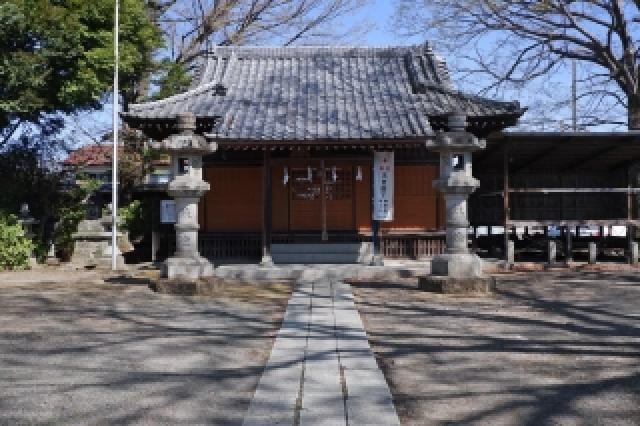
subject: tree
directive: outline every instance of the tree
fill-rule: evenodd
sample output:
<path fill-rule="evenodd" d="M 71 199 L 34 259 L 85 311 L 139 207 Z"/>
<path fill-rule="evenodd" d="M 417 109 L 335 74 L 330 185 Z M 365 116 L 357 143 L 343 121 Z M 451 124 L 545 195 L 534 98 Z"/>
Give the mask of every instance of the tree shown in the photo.
<path fill-rule="evenodd" d="M 548 78 L 566 69 L 567 61 L 574 60 L 584 68 L 580 97 L 592 105 L 593 120 L 585 124 L 601 124 L 604 110 L 617 106 L 626 108 L 628 129 L 640 129 L 640 75 L 638 46 L 640 34 L 640 1 L 612 0 L 575 1 L 569 0 L 462 0 L 458 1 L 438 0 L 399 0 L 395 21 L 409 33 L 422 32 L 434 37 L 451 52 L 463 59 L 457 69 L 461 76 L 486 77 L 485 91 L 503 88 L 520 89 L 541 78 Z"/>
<path fill-rule="evenodd" d="M 3 129 L 4 138 L 0 140 L 0 148 L 22 123 L 50 123 L 62 114 L 101 107 L 111 86 L 113 73 L 113 18 L 114 0 L 4 0 L 0 6 L 0 129 Z M 129 97 L 134 97 L 139 89 L 139 75 L 151 67 L 154 51 L 161 46 L 161 34 L 151 21 L 142 0 L 120 0 L 121 5 L 120 52 L 120 76 L 123 93 Z"/>
<path fill-rule="evenodd" d="M 189 72 L 199 54 L 209 46 L 224 45 L 239 45 L 267 43 L 286 46 L 296 43 L 319 43 L 334 42 L 359 32 L 352 26 L 344 26 L 341 33 L 337 31 L 337 21 L 363 5 L 367 0 L 147 0 L 148 13 L 151 19 L 163 33 L 166 44 L 166 56 L 159 64 L 160 75 L 155 84 L 161 89 L 155 96 L 159 98 L 183 91 L 188 87 L 190 81 Z M 147 86 L 151 86 L 149 79 L 145 79 Z"/>

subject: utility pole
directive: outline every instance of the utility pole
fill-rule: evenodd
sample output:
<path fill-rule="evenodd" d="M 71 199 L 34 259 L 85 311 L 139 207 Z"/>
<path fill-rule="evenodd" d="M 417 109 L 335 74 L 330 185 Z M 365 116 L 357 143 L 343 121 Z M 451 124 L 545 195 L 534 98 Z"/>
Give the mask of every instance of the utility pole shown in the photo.
<path fill-rule="evenodd" d="M 577 130 L 577 82 L 576 61 L 572 59 L 572 95 L 571 99 L 572 113 L 572 129 L 575 133 Z"/>
<path fill-rule="evenodd" d="M 118 77 L 119 47 L 119 0 L 115 0 L 114 23 L 114 65 L 113 88 L 113 112 L 112 121 L 113 131 L 112 174 L 112 242 L 111 250 L 112 266 L 114 272 L 117 268 L 117 222 L 118 200 L 118 127 L 119 97 Z"/>

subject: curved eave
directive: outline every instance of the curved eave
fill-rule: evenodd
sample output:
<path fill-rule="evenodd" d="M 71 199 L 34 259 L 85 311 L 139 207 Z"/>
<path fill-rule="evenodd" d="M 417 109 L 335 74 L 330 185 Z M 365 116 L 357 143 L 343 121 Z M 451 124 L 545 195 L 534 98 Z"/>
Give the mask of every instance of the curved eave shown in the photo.
<path fill-rule="evenodd" d="M 479 137 L 486 137 L 490 134 L 517 125 L 519 119 L 526 112 L 527 108 L 518 108 L 516 111 L 486 116 L 467 116 L 467 131 L 468 131 Z M 448 118 L 447 114 L 434 115 L 429 117 L 430 123 L 432 127 L 435 131 L 444 131 L 448 130 L 447 124 Z"/>

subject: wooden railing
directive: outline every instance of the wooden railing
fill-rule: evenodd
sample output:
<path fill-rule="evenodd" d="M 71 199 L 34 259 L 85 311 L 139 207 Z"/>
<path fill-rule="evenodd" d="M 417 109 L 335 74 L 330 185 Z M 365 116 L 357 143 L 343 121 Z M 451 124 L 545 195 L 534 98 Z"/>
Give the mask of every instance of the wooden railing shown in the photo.
<path fill-rule="evenodd" d="M 421 259 L 431 257 L 444 252 L 445 246 L 445 234 L 436 234 L 427 236 L 421 235 L 395 236 L 383 236 L 380 241 L 381 251 L 384 257 L 395 259 Z"/>
<path fill-rule="evenodd" d="M 230 258 L 257 259 L 261 259 L 262 249 L 262 242 L 260 234 L 222 234 L 200 233 L 199 238 L 199 248 L 201 255 L 209 259 Z"/>
<path fill-rule="evenodd" d="M 199 245 L 201 254 L 205 257 L 213 259 L 228 258 L 261 259 L 261 235 L 256 233 L 201 233 L 199 237 Z M 431 233 L 423 235 L 385 235 L 380 237 L 380 249 L 384 257 L 395 259 L 424 259 L 444 252 L 445 244 L 445 233 Z M 272 239 L 273 243 L 283 243 L 320 242 L 316 234 L 273 234 Z M 364 242 L 371 241 L 371 237 L 366 235 L 344 234 L 330 235 L 329 242 Z"/>

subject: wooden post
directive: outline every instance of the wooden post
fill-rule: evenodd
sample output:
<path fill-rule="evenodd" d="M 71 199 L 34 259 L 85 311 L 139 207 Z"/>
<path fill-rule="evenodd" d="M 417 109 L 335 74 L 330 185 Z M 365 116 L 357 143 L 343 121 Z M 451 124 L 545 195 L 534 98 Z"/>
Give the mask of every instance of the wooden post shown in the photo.
<path fill-rule="evenodd" d="M 328 240 L 327 226 L 326 205 L 326 182 L 325 163 L 324 158 L 321 162 L 320 173 L 321 171 L 321 205 L 322 227 L 322 231 L 321 238 L 323 242 Z"/>
<path fill-rule="evenodd" d="M 588 263 L 591 264 L 596 264 L 597 260 L 597 246 L 596 242 L 593 242 L 593 241 L 588 243 Z"/>
<path fill-rule="evenodd" d="M 272 265 L 273 263 L 271 255 L 271 242 L 272 220 L 272 182 L 270 158 L 270 150 L 265 148 L 263 158 L 263 212 L 262 235 L 262 257 L 261 264 L 267 266 Z"/>
<path fill-rule="evenodd" d="M 627 235 L 628 257 L 629 263 L 634 264 L 637 262 L 637 257 L 634 252 L 635 250 L 634 246 L 635 228 L 631 223 L 633 219 L 633 204 L 632 181 L 632 172 L 629 168 L 627 178 L 627 218 L 629 222 L 627 226 Z"/>
<path fill-rule="evenodd" d="M 565 226 L 565 263 L 569 264 L 573 261 L 572 254 L 572 236 L 571 229 L 569 226 Z"/>
<path fill-rule="evenodd" d="M 159 249 L 159 230 L 158 230 L 160 219 L 159 221 L 160 209 L 160 199 L 151 198 L 150 203 L 152 205 L 151 220 L 151 262 L 157 262 L 157 253 Z"/>
<path fill-rule="evenodd" d="M 503 218 L 504 232 L 503 236 L 504 240 L 504 258 L 507 263 L 509 260 L 508 252 L 509 246 L 509 234 L 508 223 L 510 218 L 509 195 L 509 191 L 510 187 L 509 182 L 509 168 L 508 164 L 509 158 L 509 147 L 508 142 L 504 142 L 503 159 L 503 177 L 504 181 L 503 200 Z"/>

